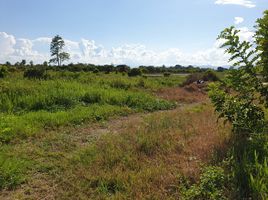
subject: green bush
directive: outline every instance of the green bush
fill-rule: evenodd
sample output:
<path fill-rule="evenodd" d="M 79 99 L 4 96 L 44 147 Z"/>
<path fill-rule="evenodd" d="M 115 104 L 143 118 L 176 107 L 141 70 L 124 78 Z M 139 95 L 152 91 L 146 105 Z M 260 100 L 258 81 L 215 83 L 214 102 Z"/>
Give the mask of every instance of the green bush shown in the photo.
<path fill-rule="evenodd" d="M 222 168 L 218 167 L 210 166 L 212 167 L 208 167 L 204 168 L 202 173 L 200 179 L 199 183 L 193 185 L 189 187 L 188 188 L 188 183 L 183 183 L 181 190 L 183 197 L 183 199 L 188 200 L 195 200 L 199 199 L 210 200 L 222 200 L 227 199 L 224 195 L 224 190 L 226 182 L 226 177 Z"/>
<path fill-rule="evenodd" d="M 47 79 L 48 77 L 47 73 L 46 75 L 46 70 L 43 68 L 30 68 L 32 69 L 27 69 L 24 73 L 24 77 L 30 79 Z"/>
<path fill-rule="evenodd" d="M 172 75 L 171 74 L 170 72 L 164 72 L 164 77 L 168 77 Z"/>
<path fill-rule="evenodd" d="M 189 85 L 199 80 L 202 80 L 203 76 L 203 74 L 201 73 L 195 73 L 191 74 L 188 76 L 187 77 L 185 81 L 184 81 L 182 85 L 185 85 L 183 86 L 188 85 Z"/>
<path fill-rule="evenodd" d="M 189 75 L 183 83 L 183 85 L 188 85 L 198 81 L 199 80 L 215 82 L 215 81 L 219 81 L 219 79 L 215 72 L 214 72 L 210 70 L 209 70 L 204 73 L 194 73 Z"/>
<path fill-rule="evenodd" d="M 219 79 L 215 72 L 214 72 L 210 70 L 209 70 L 205 72 L 202 78 L 204 81 L 213 81 L 211 82 L 219 81 Z"/>
<path fill-rule="evenodd" d="M 138 68 L 132 68 L 128 73 L 128 75 L 129 77 L 140 76 L 142 75 L 142 71 Z"/>
<path fill-rule="evenodd" d="M 3 78 L 7 76 L 8 72 L 8 71 L 7 67 L 3 66 L 0 66 L 0 78 Z"/>

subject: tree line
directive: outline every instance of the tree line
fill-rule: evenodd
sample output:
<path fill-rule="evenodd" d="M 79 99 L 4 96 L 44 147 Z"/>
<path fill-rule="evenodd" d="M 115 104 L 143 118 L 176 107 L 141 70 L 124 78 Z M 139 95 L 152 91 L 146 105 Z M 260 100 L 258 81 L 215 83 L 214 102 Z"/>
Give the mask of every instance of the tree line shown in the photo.
<path fill-rule="evenodd" d="M 108 64 L 104 65 L 100 65 L 81 63 L 76 63 L 64 64 L 60 66 L 51 65 L 46 61 L 42 64 L 34 64 L 31 60 L 28 64 L 26 60 L 22 60 L 21 62 L 17 62 L 13 64 L 9 62 L 4 63 L 0 65 L 1 66 L 6 66 L 8 69 L 13 70 L 17 69 L 20 70 L 26 70 L 32 68 L 44 68 L 48 70 L 54 70 L 58 71 L 65 70 L 73 72 L 90 72 L 99 73 L 97 72 L 109 73 L 113 72 L 118 73 L 129 73 L 133 68 L 127 65 L 123 64 L 118 65 Z M 146 74 L 153 74 L 174 73 L 187 73 L 204 72 L 208 70 L 214 70 L 210 68 L 208 68 L 198 67 L 190 65 L 188 66 L 177 65 L 173 66 L 144 66 L 134 67 L 134 68 L 139 70 L 141 73 Z M 228 69 L 223 67 L 219 67 L 214 71 L 222 72 L 228 70 Z"/>
<path fill-rule="evenodd" d="M 70 54 L 64 51 L 65 43 L 62 37 L 57 34 L 52 40 L 50 46 L 51 59 L 47 62 L 46 60 L 43 64 L 34 64 L 32 60 L 28 63 L 24 58 L 21 62 L 16 62 L 14 65 L 9 62 L 5 62 L 4 66 L 27 70 L 27 69 L 36 67 L 37 68 L 43 68 L 53 70 L 66 70 L 74 72 L 81 72 L 81 71 L 98 73 L 99 72 L 109 73 L 113 72 L 128 73 L 136 75 L 145 74 L 153 74 L 164 73 L 168 76 L 168 73 L 185 73 L 204 72 L 210 69 L 208 68 L 197 67 L 192 65 L 186 66 L 178 65 L 166 67 L 165 65 L 161 66 L 140 66 L 133 69 L 129 66 L 124 64 L 118 65 L 112 65 L 114 64 L 106 65 L 99 65 L 80 63 L 75 63 L 77 64 L 72 63 L 65 65 L 64 62 L 70 60 Z M 217 67 L 217 71 L 222 72 L 228 69 L 221 67 Z"/>

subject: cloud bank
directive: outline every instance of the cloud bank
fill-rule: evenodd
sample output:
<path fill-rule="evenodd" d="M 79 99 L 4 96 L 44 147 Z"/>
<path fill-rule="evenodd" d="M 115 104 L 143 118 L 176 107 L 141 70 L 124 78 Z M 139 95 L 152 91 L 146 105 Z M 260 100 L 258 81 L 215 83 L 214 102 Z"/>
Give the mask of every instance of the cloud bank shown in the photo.
<path fill-rule="evenodd" d="M 106 48 L 92 40 L 82 39 L 79 41 L 64 40 L 66 44 L 65 49 L 70 54 L 71 58 L 69 62 L 77 63 L 110 64 L 127 64 L 131 66 L 148 65 L 155 65 L 159 66 L 164 64 L 168 66 L 177 64 L 186 65 L 198 65 L 200 66 L 204 65 L 219 66 L 228 65 L 228 55 L 224 54 L 224 49 L 219 49 L 220 41 L 216 41 L 210 48 L 201 50 L 190 54 L 183 51 L 177 48 L 172 48 L 161 51 L 154 51 L 141 44 L 127 44 L 109 49 Z M 42 63 L 50 59 L 49 49 L 51 38 L 46 37 L 42 37 L 31 40 L 23 38 L 17 38 L 14 36 L 0 31 L 0 63 L 5 63 L 7 60 L 13 63 L 25 59 L 29 62 L 31 60 L 35 63 Z M 251 40 L 253 33 L 245 27 L 240 29 L 241 31 L 240 35 L 245 40 Z"/>
<path fill-rule="evenodd" d="M 248 8 L 252 8 L 256 7 L 256 5 L 253 1 L 249 0 L 219 0 L 215 1 L 215 4 L 224 5 L 236 5 L 243 6 Z"/>

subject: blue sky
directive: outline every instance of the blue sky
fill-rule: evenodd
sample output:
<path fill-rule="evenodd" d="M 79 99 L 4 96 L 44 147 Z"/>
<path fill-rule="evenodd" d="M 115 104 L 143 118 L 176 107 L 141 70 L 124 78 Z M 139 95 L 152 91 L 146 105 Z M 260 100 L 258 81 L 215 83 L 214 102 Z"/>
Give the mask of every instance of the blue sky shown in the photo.
<path fill-rule="evenodd" d="M 0 54 L 0 63 L 7 59 L 13 61 L 24 57 L 39 62 L 49 58 L 49 39 L 58 34 L 68 41 L 66 45 L 72 56 L 72 62 L 90 62 L 99 64 L 110 63 L 126 63 L 131 65 L 148 64 L 152 58 L 151 64 L 163 64 L 170 65 L 181 61 L 181 64 L 189 64 L 192 56 L 196 55 L 196 59 L 193 64 L 200 65 L 227 64 L 224 60 L 213 63 L 212 60 L 200 58 L 200 53 L 215 49 L 215 40 L 220 31 L 226 27 L 234 25 L 235 17 L 240 17 L 240 23 L 236 26 L 243 29 L 246 35 L 253 31 L 253 26 L 256 19 L 262 16 L 262 12 L 268 8 L 267 0 L 191 0 L 185 1 L 177 0 L 64 0 L 1 0 L 0 25 L 0 32 L 5 33 L 0 40 L 0 49 L 6 50 L 3 46 L 9 43 L 14 46 L 8 49 L 9 53 Z M 154 58 L 160 56 L 165 57 L 156 62 Z M 4 41 L 10 37 L 15 40 L 10 42 Z"/>

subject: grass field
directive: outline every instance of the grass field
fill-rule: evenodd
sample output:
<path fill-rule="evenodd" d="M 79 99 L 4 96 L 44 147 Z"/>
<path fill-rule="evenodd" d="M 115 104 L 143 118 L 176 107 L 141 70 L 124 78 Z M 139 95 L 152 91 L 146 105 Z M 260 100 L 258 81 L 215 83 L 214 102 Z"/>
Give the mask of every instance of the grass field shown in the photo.
<path fill-rule="evenodd" d="M 170 86 L 180 85 L 184 77 L 163 78 L 129 78 L 125 76 L 113 74 L 109 75 L 98 75 L 87 73 L 56 72 L 51 72 L 49 80 L 28 80 L 23 78 L 21 74 L 1 80 L 0 85 L 0 119 L 0 140 L 3 142 L 10 142 L 13 138 L 21 139 L 34 134 L 44 129 L 54 128 L 66 125 L 77 125 L 91 121 L 99 121 L 104 120 L 114 115 L 124 115 L 134 112 L 143 112 L 168 109 L 174 108 L 175 104 L 158 98 L 153 95 L 153 91 Z"/>
<path fill-rule="evenodd" d="M 216 123 L 217 118 L 203 90 L 194 86 L 186 88 L 178 87 L 185 80 L 185 76 L 158 77 L 129 77 L 117 74 L 104 74 L 57 72 L 51 72 L 48 80 L 27 80 L 19 73 L 1 80 L 0 108 L 1 112 L 0 131 L 0 177 L 1 199 L 74 199 L 139 199 L 176 199 L 189 196 L 187 185 L 183 180 L 190 180 L 189 184 L 197 182 L 204 166 L 216 161 L 215 156 L 223 155 L 230 128 L 220 123 Z"/>

